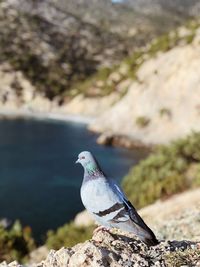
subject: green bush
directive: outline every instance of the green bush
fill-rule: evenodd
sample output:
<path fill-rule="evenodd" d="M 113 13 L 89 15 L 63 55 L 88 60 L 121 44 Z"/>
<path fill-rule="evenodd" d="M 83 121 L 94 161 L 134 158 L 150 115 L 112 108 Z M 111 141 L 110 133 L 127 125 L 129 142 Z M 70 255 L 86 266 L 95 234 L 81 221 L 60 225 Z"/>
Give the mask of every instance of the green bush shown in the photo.
<path fill-rule="evenodd" d="M 167 51 L 171 48 L 173 47 L 170 44 L 171 39 L 170 38 L 169 34 L 166 34 L 162 36 L 157 38 L 151 45 L 149 51 L 147 51 L 151 54 L 150 55 L 154 56 L 157 52 L 161 51 L 163 52 Z"/>
<path fill-rule="evenodd" d="M 196 248 L 194 249 L 188 249 L 184 251 L 177 251 L 166 254 L 165 257 L 164 256 L 167 266 L 172 266 L 176 267 L 185 266 L 197 266 L 198 263 L 200 258 L 200 250 Z"/>
<path fill-rule="evenodd" d="M 137 72 L 139 68 L 144 61 L 144 55 L 147 53 L 143 51 L 137 51 L 133 53 L 134 54 L 128 57 L 124 60 L 124 63 L 128 65 L 129 69 L 128 67 L 128 74 L 127 72 L 128 77 L 134 80 L 137 80 Z"/>
<path fill-rule="evenodd" d="M 33 239 L 31 235 L 31 231 L 30 227 L 28 227 L 22 228 L 22 227 L 19 221 L 16 221 L 10 230 L 6 230 L 3 226 L 0 226 L 0 262 L 5 260 L 9 262 L 15 260 L 20 261 L 24 261 L 28 256 L 29 252 L 33 250 L 35 248 L 35 244 Z"/>
<path fill-rule="evenodd" d="M 169 108 L 164 107 L 160 109 L 159 112 L 160 117 L 167 116 L 170 118 L 172 115 L 172 114 Z"/>
<path fill-rule="evenodd" d="M 195 35 L 195 33 L 191 33 L 190 35 L 186 36 L 186 40 L 187 44 L 189 44 L 193 42 Z"/>
<path fill-rule="evenodd" d="M 93 231 L 95 227 L 96 226 L 92 225 L 85 227 L 86 226 L 79 227 L 81 226 L 77 226 L 72 222 L 70 223 L 65 225 L 59 228 L 55 231 L 48 231 L 47 236 L 46 244 L 48 248 L 53 249 L 59 249 L 64 246 L 66 247 L 70 247 L 78 243 L 83 242 L 86 240 L 91 238 Z"/>
<path fill-rule="evenodd" d="M 100 81 L 104 83 L 98 92 L 93 92 L 94 95 L 99 96 L 103 96 L 108 95 L 114 91 L 115 90 L 115 86 L 113 85 L 108 85 L 107 82 L 109 75 L 115 70 L 115 66 L 114 66 L 111 68 L 105 67 L 100 69 L 93 75 L 83 81 L 78 82 L 73 85 L 73 89 L 74 88 L 76 93 L 74 95 L 82 94 L 86 96 L 90 96 L 91 94 L 91 92 L 90 91 L 97 87 L 97 82 Z"/>
<path fill-rule="evenodd" d="M 143 128 L 149 125 L 150 121 L 150 119 L 149 118 L 144 116 L 141 116 L 136 118 L 136 123 L 138 127 Z"/>
<path fill-rule="evenodd" d="M 139 208 L 152 203 L 158 199 L 163 199 L 182 191 L 200 185 L 200 133 L 193 133 L 185 138 L 173 142 L 167 146 L 158 146 L 155 150 L 148 158 L 140 162 L 137 166 L 132 168 L 129 173 L 124 179 L 122 185 L 130 200 Z M 195 165 L 196 167 L 193 172 L 192 177 L 188 175 L 190 168 Z"/>

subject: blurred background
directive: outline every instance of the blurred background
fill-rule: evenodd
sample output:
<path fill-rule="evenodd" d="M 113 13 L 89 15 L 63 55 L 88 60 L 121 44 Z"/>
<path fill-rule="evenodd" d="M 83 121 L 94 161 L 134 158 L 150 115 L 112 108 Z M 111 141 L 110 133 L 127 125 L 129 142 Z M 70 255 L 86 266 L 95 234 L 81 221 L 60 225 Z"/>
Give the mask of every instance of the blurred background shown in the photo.
<path fill-rule="evenodd" d="M 200 77 L 200 2 L 196 0 L 99 0 L 0 0 L 0 7 L 0 191 L 0 260 L 27 262 L 43 260 L 51 248 L 58 249 L 64 246 L 71 246 L 90 237 L 95 226 L 88 214 L 84 212 L 79 193 L 83 175 L 82 167 L 73 165 L 82 150 L 89 150 L 93 152 L 106 174 L 121 183 L 128 197 L 152 227 L 163 238 L 199 240 L 200 236 L 199 223 L 200 213 L 198 209 L 200 202 Z M 156 214 L 161 214 L 155 226 L 155 218 Z M 167 207 L 166 214 L 162 214 L 163 206 Z"/>

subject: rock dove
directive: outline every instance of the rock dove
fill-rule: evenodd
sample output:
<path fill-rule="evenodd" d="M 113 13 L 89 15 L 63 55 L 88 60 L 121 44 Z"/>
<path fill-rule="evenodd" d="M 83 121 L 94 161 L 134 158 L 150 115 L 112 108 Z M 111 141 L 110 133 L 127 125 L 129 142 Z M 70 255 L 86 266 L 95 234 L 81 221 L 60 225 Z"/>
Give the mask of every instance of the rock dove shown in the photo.
<path fill-rule="evenodd" d="M 99 166 L 98 163 L 91 153 L 87 151 L 79 153 L 76 163 L 80 163 L 84 169 L 84 177 L 81 188 L 81 198 L 83 203 L 85 207 L 97 222 L 101 225 L 108 229 L 113 228 L 118 228 L 124 231 L 127 231 L 132 233 L 139 237 L 141 240 L 149 246 L 156 245 L 159 243 L 151 229 L 147 226 L 143 220 L 139 215 L 136 210 L 127 198 L 121 188 L 113 181 L 107 178 Z"/>

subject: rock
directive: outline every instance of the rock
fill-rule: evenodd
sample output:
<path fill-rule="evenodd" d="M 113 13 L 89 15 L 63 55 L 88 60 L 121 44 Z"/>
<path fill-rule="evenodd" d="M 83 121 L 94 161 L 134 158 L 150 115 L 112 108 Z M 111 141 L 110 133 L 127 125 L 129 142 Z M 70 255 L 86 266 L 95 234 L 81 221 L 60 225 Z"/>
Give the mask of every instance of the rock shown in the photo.
<path fill-rule="evenodd" d="M 179 37 L 183 38 L 190 35 L 191 34 L 191 30 L 190 30 L 187 28 L 182 26 L 182 28 L 181 26 L 178 30 L 178 33 L 177 33 Z"/>
<path fill-rule="evenodd" d="M 130 79 L 126 79 L 120 82 L 120 83 L 116 85 L 116 91 L 121 93 L 124 94 L 126 93 L 128 89 L 132 82 L 132 80 Z"/>
<path fill-rule="evenodd" d="M 29 258 L 29 264 L 38 263 L 45 259 L 49 253 L 49 249 L 45 246 L 42 246 L 38 248 L 30 253 Z"/>
<path fill-rule="evenodd" d="M 118 70 L 121 75 L 124 76 L 122 75 L 126 76 L 129 70 L 129 65 L 125 63 L 121 63 L 123 64 L 120 64 L 119 70 Z"/>
<path fill-rule="evenodd" d="M 95 84 L 97 87 L 102 88 L 104 86 L 105 82 L 101 80 L 97 80 Z"/>
<path fill-rule="evenodd" d="M 79 244 L 71 248 L 62 248 L 57 251 L 52 250 L 44 261 L 38 264 L 33 264 L 32 267 L 62 267 L 66 266 L 71 267 L 104 267 L 108 266 L 113 267 L 123 267 L 156 266 L 163 267 L 172 266 L 168 264 L 173 262 L 173 258 L 178 261 L 179 253 L 182 254 L 180 258 L 182 265 L 186 263 L 193 264 L 193 266 L 199 266 L 196 264 L 200 264 L 199 252 L 199 243 L 187 241 L 165 241 L 154 247 L 147 247 L 146 245 L 129 234 L 120 232 L 111 233 L 100 231 L 93 236 L 92 240 L 86 241 L 85 243 Z M 13 266 L 20 267 L 15 262 L 6 266 L 6 263 L 1 263 L 0 267 Z M 190 258 L 187 257 L 191 254 Z"/>
<path fill-rule="evenodd" d="M 122 77 L 120 73 L 118 72 L 114 72 L 110 74 L 108 78 L 108 84 L 111 83 L 109 84 L 115 83 L 119 83 Z"/>
<path fill-rule="evenodd" d="M 113 135 L 111 133 L 107 132 L 102 134 L 97 138 L 97 143 L 103 145 L 112 145 L 113 141 Z"/>
<path fill-rule="evenodd" d="M 124 147 L 128 149 L 146 149 L 146 147 L 141 141 L 134 139 L 127 135 L 114 134 L 111 132 L 106 132 L 102 134 L 97 138 L 97 143 L 101 145 L 113 146 L 117 146 Z M 150 146 L 147 148 L 150 149 Z M 92 128 L 91 130 L 93 130 Z M 89 128 L 90 130 L 90 127 Z"/>
<path fill-rule="evenodd" d="M 102 97 L 94 97 L 92 98 L 83 96 L 81 94 L 75 97 L 69 102 L 60 107 L 59 111 L 68 114 L 80 115 L 79 114 L 88 116 L 95 117 L 99 116 L 101 114 L 120 99 L 120 95 L 117 93 L 111 93 L 110 95 Z"/>
<path fill-rule="evenodd" d="M 35 111 L 36 112 L 47 112 L 51 111 L 51 105 L 52 105 L 51 101 L 47 98 L 38 93 L 31 102 L 26 104 L 25 106 L 24 104 L 25 107 L 33 112 Z"/>
<path fill-rule="evenodd" d="M 5 261 L 1 263 L 0 266 L 1 267 L 24 267 L 21 265 L 16 261 L 14 261 L 9 264 L 8 265 Z"/>
<path fill-rule="evenodd" d="M 71 249 L 69 249 L 61 248 L 61 249 L 57 251 L 53 250 L 51 250 L 49 254 L 45 260 L 38 264 L 33 264 L 33 266 L 42 267 L 49 267 L 54 266 L 54 267 L 58 266 L 61 267 L 65 267 L 67 263 L 68 264 L 71 253 L 70 254 Z"/>
<path fill-rule="evenodd" d="M 36 93 L 36 89 L 24 75 L 21 71 L 15 71 L 11 65 L 7 63 L 2 63 L 4 64 L 0 64 L 0 81 L 1 79 L 0 88 L 0 106 L 1 110 L 5 110 L 16 111 L 16 113 L 21 110 L 27 110 L 39 112 L 46 112 L 50 111 L 51 107 L 51 101 L 45 97 L 42 93 Z"/>

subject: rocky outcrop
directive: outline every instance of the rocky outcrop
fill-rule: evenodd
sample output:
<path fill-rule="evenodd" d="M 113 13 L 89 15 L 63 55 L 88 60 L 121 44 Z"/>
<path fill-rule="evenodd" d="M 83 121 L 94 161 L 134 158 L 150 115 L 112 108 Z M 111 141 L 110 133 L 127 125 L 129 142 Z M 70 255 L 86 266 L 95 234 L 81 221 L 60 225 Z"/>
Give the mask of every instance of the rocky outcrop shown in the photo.
<path fill-rule="evenodd" d="M 66 266 L 73 267 L 103 267 L 109 266 L 113 267 L 142 266 L 155 266 L 159 267 L 176 266 L 200 266 L 200 243 L 187 241 L 171 241 L 165 242 L 163 241 L 155 247 L 148 247 L 138 240 L 134 239 L 132 236 L 122 233 L 117 233 L 99 232 L 94 235 L 92 239 L 82 244 L 79 244 L 71 248 L 63 248 L 57 251 L 51 250 L 47 258 L 47 259 L 38 264 L 31 266 L 38 267 L 62 267 Z M 0 265 L 2 267 L 10 266 L 8 267 L 21 266 L 16 263 L 12 263 L 8 265 L 5 262 Z"/>
<path fill-rule="evenodd" d="M 45 259 L 48 255 L 49 253 L 49 249 L 44 245 L 40 247 L 39 247 L 31 252 L 29 255 L 29 265 L 38 263 Z"/>
<path fill-rule="evenodd" d="M 92 240 L 86 242 L 82 244 L 79 244 L 72 248 L 68 249 L 63 248 L 58 251 L 52 251 L 44 262 L 43 262 L 36 266 L 51 267 L 56 266 L 60 267 L 66 265 L 70 267 L 75 266 L 80 267 L 93 266 L 97 267 L 104 266 L 118 267 L 133 266 L 167 266 L 169 261 L 169 257 L 174 251 L 178 251 L 187 253 L 193 251 L 199 252 L 199 245 L 200 244 L 186 241 L 178 242 L 164 242 L 156 247 L 149 248 L 138 240 L 136 240 L 129 236 L 121 234 L 112 234 L 99 232 L 93 236 Z M 200 264 L 198 256 L 192 258 L 190 263 L 196 264 Z"/>

